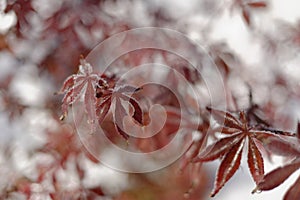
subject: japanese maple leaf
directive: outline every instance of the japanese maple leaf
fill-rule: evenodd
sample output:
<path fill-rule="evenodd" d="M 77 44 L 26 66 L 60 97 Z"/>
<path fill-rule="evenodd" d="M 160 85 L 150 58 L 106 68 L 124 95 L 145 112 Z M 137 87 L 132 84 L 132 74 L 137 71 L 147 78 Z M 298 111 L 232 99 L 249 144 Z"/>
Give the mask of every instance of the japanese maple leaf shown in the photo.
<path fill-rule="evenodd" d="M 262 180 L 264 173 L 264 164 L 263 159 L 261 153 L 259 149 L 261 145 L 259 139 L 268 137 L 273 135 L 273 133 L 261 130 L 257 130 L 253 127 L 248 124 L 246 115 L 244 111 L 239 112 L 239 118 L 228 112 L 208 108 L 214 118 L 220 126 L 216 131 L 228 136 L 218 140 L 214 143 L 206 147 L 194 160 L 196 162 L 205 162 L 214 160 L 218 158 L 222 158 L 217 174 L 214 188 L 211 194 L 212 197 L 216 195 L 219 191 L 225 184 L 235 173 L 239 167 L 241 161 L 243 149 L 248 140 L 248 166 L 250 170 L 251 175 L 255 182 L 258 183 Z M 257 137 L 261 135 L 265 137 Z"/>
<path fill-rule="evenodd" d="M 81 59 L 78 73 L 70 76 L 66 79 L 60 91 L 62 93 L 66 93 L 62 101 L 62 108 L 63 114 L 62 119 L 67 115 L 68 111 L 68 106 L 73 104 L 78 101 L 83 96 L 84 106 L 88 116 L 88 122 L 92 125 L 92 129 L 94 132 L 95 126 L 94 126 L 96 119 L 96 112 L 95 114 L 96 106 L 96 90 L 97 86 L 101 88 L 106 86 L 105 83 L 106 81 L 99 76 L 98 74 L 93 72 L 92 66 L 83 59 Z M 102 80 L 103 85 L 99 85 L 99 80 Z"/>
<path fill-rule="evenodd" d="M 124 103 L 129 103 L 129 104 L 133 110 L 132 118 L 141 125 L 143 125 L 143 113 L 141 108 L 139 104 L 136 99 L 131 96 L 140 89 L 133 86 L 127 85 L 126 84 L 121 86 L 114 86 L 110 88 L 106 88 L 98 91 L 97 97 L 98 97 L 96 108 L 96 114 L 98 118 L 98 123 L 101 124 L 108 112 L 113 102 L 115 106 L 113 112 L 114 120 L 114 124 L 117 132 L 127 140 L 130 136 L 124 131 L 123 124 L 123 118 L 128 114 L 124 105 Z"/>
<path fill-rule="evenodd" d="M 260 191 L 265 191 L 273 189 L 281 184 L 286 180 L 288 179 L 290 175 L 294 173 L 295 171 L 300 169 L 300 160 L 299 158 L 289 164 L 282 167 L 280 167 L 274 170 L 267 174 L 266 175 L 261 183 L 259 183 L 257 187 L 253 192 Z M 300 189 L 299 191 L 300 185 L 300 175 L 295 182 L 288 190 L 285 195 L 283 199 L 286 200 L 293 200 L 300 199 Z"/>
<path fill-rule="evenodd" d="M 284 137 L 284 139 L 274 138 L 268 138 L 268 145 L 270 149 L 277 154 L 292 157 L 294 157 L 294 160 L 288 164 L 281 167 L 279 167 L 265 175 L 263 179 L 259 183 L 253 193 L 257 191 L 265 191 L 273 189 L 282 184 L 286 180 L 296 171 L 300 169 L 300 156 L 299 131 L 296 136 L 298 137 Z M 288 190 L 285 195 L 283 199 L 286 200 L 293 200 L 300 199 L 300 175 L 295 182 Z M 289 138 L 286 141 L 285 138 Z"/>

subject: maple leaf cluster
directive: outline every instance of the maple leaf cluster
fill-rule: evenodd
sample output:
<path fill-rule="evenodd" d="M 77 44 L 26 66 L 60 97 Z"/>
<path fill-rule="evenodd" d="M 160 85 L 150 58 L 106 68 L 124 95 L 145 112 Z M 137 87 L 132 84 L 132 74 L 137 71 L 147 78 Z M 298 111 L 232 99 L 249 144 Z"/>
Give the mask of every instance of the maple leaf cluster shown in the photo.
<path fill-rule="evenodd" d="M 265 191 L 273 189 L 279 186 L 285 181 L 296 171 L 300 169 L 300 163 L 299 156 L 300 158 L 299 137 L 299 129 L 295 137 L 287 136 L 283 138 L 272 138 L 268 139 L 267 146 L 270 150 L 276 154 L 288 157 L 291 161 L 287 164 L 283 166 L 279 167 L 268 173 L 264 177 L 259 183 L 256 188 L 253 192 L 260 191 Z M 283 198 L 285 200 L 291 200 L 300 198 L 300 193 L 299 189 L 300 185 L 300 177 L 298 177 L 294 184 L 288 189 Z"/>
<path fill-rule="evenodd" d="M 84 107 L 88 117 L 88 122 L 91 126 L 91 130 L 93 133 L 96 129 L 96 121 L 101 125 L 105 117 L 110 109 L 113 102 L 114 102 L 114 122 L 117 132 L 122 135 L 126 139 L 130 138 L 124 130 L 123 123 L 123 118 L 128 114 L 123 104 L 123 101 L 128 103 L 132 106 L 133 110 L 132 118 L 139 124 L 143 125 L 143 113 L 141 108 L 136 100 L 132 95 L 141 89 L 128 85 L 123 85 L 119 87 L 114 84 L 114 77 L 108 77 L 104 75 L 99 75 L 98 73 L 94 72 L 92 66 L 83 59 L 81 59 L 78 73 L 68 77 L 61 88 L 60 93 L 66 93 L 62 101 L 62 108 L 63 114 L 61 119 L 64 119 L 68 112 L 68 106 L 74 104 L 82 98 L 84 103 Z"/>
<path fill-rule="evenodd" d="M 240 167 L 243 149 L 247 143 L 248 145 L 247 152 L 247 159 L 248 165 L 251 175 L 257 186 L 253 193 L 257 191 L 271 190 L 282 183 L 295 171 L 300 168 L 299 155 L 299 134 L 295 134 L 268 128 L 260 124 L 252 125 L 249 122 L 249 116 L 247 116 L 245 111 L 240 111 L 238 117 L 235 116 L 229 112 L 208 108 L 206 109 L 208 110 L 219 125 L 214 131 L 215 133 L 219 133 L 223 136 L 214 143 L 209 145 L 193 159 L 193 162 L 205 162 L 214 160 L 220 158 L 221 162 L 216 177 L 215 186 L 211 194 L 212 197 L 216 195 L 225 184 L 236 172 Z M 288 156 L 293 158 L 292 162 L 284 167 L 280 167 L 265 175 L 264 172 L 264 160 L 261 152 L 267 152 L 284 156 Z M 298 188 L 300 183 L 300 179 L 298 178 L 293 186 L 288 191 L 284 197 L 284 200 L 291 200 L 300 198 L 300 194 Z M 250 112 L 247 112 L 250 116 L 254 114 Z"/>
<path fill-rule="evenodd" d="M 193 140 L 183 157 L 180 169 L 184 171 L 191 162 L 194 166 L 194 171 L 199 171 L 199 163 L 222 159 L 216 176 L 215 185 L 211 195 L 212 197 L 216 195 L 240 167 L 244 149 L 247 148 L 247 161 L 249 170 L 252 177 L 257 186 L 256 190 L 267 190 L 272 189 L 280 184 L 292 173 L 299 168 L 299 148 L 293 146 L 288 142 L 283 139 L 283 137 L 295 138 L 296 134 L 282 131 L 270 128 L 268 123 L 260 117 L 254 112 L 259 108 L 255 105 L 246 111 L 241 111 L 237 113 L 232 113 L 215 109 L 208 107 L 207 110 L 219 126 L 212 131 L 215 135 L 216 141 L 204 148 L 206 134 L 211 123 L 207 119 L 196 127 L 190 128 L 192 124 L 189 120 L 185 121 L 188 131 L 198 131 L 199 137 Z M 116 86 L 115 83 L 117 79 L 114 75 L 110 77 L 93 72 L 91 65 L 82 58 L 78 73 L 67 78 L 60 92 L 66 93 L 63 99 L 62 109 L 65 117 L 68 111 L 68 107 L 80 100 L 82 100 L 88 117 L 88 121 L 94 132 L 96 127 L 94 122 L 98 121 L 99 125 L 102 124 L 114 102 L 113 121 L 116 130 L 124 139 L 128 140 L 129 136 L 124 130 L 123 123 L 123 118 L 128 115 L 130 116 L 141 126 L 145 125 L 144 120 L 144 112 L 136 99 L 132 95 L 142 89 L 128 85 Z M 266 175 L 265 174 L 263 153 L 267 152 L 270 154 L 283 153 L 296 157 L 294 161 L 290 164 Z M 174 121 L 179 121 L 181 116 L 177 112 L 176 107 L 168 110 L 169 116 Z M 299 195 L 294 188 L 300 183 L 297 181 L 288 192 L 286 196 L 293 196 Z M 170 129 L 172 122 L 167 121 L 169 131 L 161 131 L 165 135 L 172 135 L 176 131 Z M 160 136 L 154 138 L 155 143 L 163 145 L 164 137 Z M 134 112 L 129 113 L 124 106 L 125 102 L 130 104 Z M 143 149 L 144 143 L 140 140 L 136 145 Z M 279 171 L 285 170 L 285 176 Z M 276 178 L 276 183 L 272 180 Z M 286 200 L 291 198 L 285 197 Z"/>

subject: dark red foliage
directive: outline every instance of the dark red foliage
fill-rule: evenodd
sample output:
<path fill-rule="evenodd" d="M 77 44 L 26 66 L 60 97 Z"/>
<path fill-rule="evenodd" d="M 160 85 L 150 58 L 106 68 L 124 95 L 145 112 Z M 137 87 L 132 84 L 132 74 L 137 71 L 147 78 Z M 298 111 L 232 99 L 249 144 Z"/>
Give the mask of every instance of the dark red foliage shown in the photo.
<path fill-rule="evenodd" d="M 96 112 L 98 119 L 99 124 L 101 124 L 104 118 L 108 112 L 110 108 L 113 101 L 115 101 L 114 119 L 114 123 L 117 131 L 126 139 L 127 139 L 129 138 L 128 134 L 124 131 L 123 122 L 123 118 L 128 114 L 124 106 L 123 107 L 123 103 L 128 103 L 132 106 L 133 110 L 132 118 L 136 121 L 141 125 L 143 125 L 143 112 L 136 99 L 131 96 L 133 94 L 139 90 L 141 89 L 132 86 L 126 85 L 122 87 L 106 88 L 104 92 L 103 90 L 99 96 L 98 97 Z"/>
<path fill-rule="evenodd" d="M 290 157 L 294 157 L 294 160 L 288 164 L 281 167 L 277 168 L 274 170 L 265 175 L 263 179 L 261 180 L 257 186 L 257 188 L 252 192 L 261 191 L 265 191 L 273 189 L 279 186 L 280 185 L 290 177 L 290 175 L 294 173 L 295 171 L 300 169 L 300 160 L 299 158 L 300 154 L 300 150 L 299 146 L 300 146 L 299 140 L 294 137 L 289 139 L 295 139 L 294 143 L 293 141 L 288 142 L 280 140 L 275 140 L 273 139 L 269 141 L 269 146 L 276 150 L 272 152 L 277 153 L 281 155 L 290 156 Z M 300 177 L 299 177 L 286 193 L 284 197 L 284 200 L 290 200 L 299 199 L 300 197 L 300 193 L 299 189 L 300 183 Z"/>
<path fill-rule="evenodd" d="M 82 59 L 80 64 L 78 73 L 74 75 L 69 76 L 64 83 L 59 93 L 66 93 L 62 101 L 62 108 L 63 114 L 62 119 L 67 115 L 68 111 L 68 106 L 73 104 L 77 102 L 83 95 L 84 101 L 85 110 L 88 116 L 88 120 L 92 127 L 92 131 L 96 130 L 95 129 L 96 115 L 95 111 L 96 101 L 96 87 L 101 87 L 99 88 L 106 87 L 106 84 L 98 85 L 101 78 L 98 74 L 93 72 L 92 66 Z M 105 82 L 103 79 L 103 84 Z"/>
<path fill-rule="evenodd" d="M 290 157 L 294 157 L 299 155 L 300 149 L 299 143 L 295 136 L 275 136 L 263 135 L 263 134 L 259 136 L 260 141 L 262 141 L 266 149 L 267 150 L 273 154 L 276 154 L 281 156 Z"/>
<path fill-rule="evenodd" d="M 132 118 L 141 125 L 143 125 L 143 112 L 136 99 L 132 95 L 141 89 L 129 85 L 117 86 L 113 83 L 111 84 L 113 78 L 109 78 L 104 75 L 100 75 L 94 72 L 92 66 L 83 59 L 82 58 L 78 73 L 70 76 L 66 79 L 59 93 L 66 93 L 62 101 L 62 107 L 63 115 L 61 119 L 64 119 L 68 112 L 68 106 L 73 104 L 80 100 L 81 96 L 83 98 L 85 110 L 88 117 L 88 122 L 91 126 L 91 130 L 93 133 L 96 129 L 96 122 L 98 122 L 100 126 L 110 109 L 112 103 L 115 102 L 114 118 L 114 122 L 116 129 L 126 140 L 129 138 L 128 134 L 124 132 L 123 123 L 123 118 L 128 114 L 123 104 L 125 103 L 129 103 L 133 110 Z"/>
<path fill-rule="evenodd" d="M 298 159 L 298 162 L 295 162 L 295 161 L 289 164 L 282 167 L 280 167 L 265 175 L 263 181 L 261 181 L 258 185 L 256 190 L 269 190 L 273 189 L 281 184 L 293 173 L 300 167 L 300 163 Z"/>
<path fill-rule="evenodd" d="M 264 165 L 263 158 L 260 151 L 258 143 L 266 141 L 259 141 L 263 138 L 278 138 L 274 133 L 261 130 L 257 130 L 253 127 L 248 124 L 247 117 L 244 111 L 239 112 L 239 118 L 236 117 L 231 113 L 213 109 L 212 108 L 208 108 L 214 118 L 220 126 L 215 131 L 219 132 L 225 135 L 230 135 L 225 137 L 218 140 L 212 144 L 206 147 L 194 160 L 194 162 L 203 162 L 210 161 L 214 160 L 218 158 L 222 158 L 221 164 L 218 170 L 214 189 L 210 196 L 215 196 L 224 185 L 234 174 L 239 168 L 242 155 L 242 150 L 248 140 L 248 166 L 250 170 L 253 179 L 257 184 L 262 180 L 264 173 Z"/>

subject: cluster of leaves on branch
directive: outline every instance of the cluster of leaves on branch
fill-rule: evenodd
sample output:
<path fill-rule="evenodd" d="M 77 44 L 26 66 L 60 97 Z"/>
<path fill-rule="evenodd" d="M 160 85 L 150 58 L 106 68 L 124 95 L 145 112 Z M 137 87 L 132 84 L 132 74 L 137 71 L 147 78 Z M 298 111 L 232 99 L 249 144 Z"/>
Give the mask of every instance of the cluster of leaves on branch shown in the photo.
<path fill-rule="evenodd" d="M 130 95 L 136 92 L 140 89 L 129 85 L 124 85 L 121 87 L 116 87 L 112 78 L 102 75 L 102 77 L 96 73 L 93 73 L 93 69 L 89 63 L 82 59 L 78 74 L 70 76 L 71 77 L 67 78 L 61 90 L 62 93 L 67 93 L 63 99 L 62 109 L 63 113 L 62 120 L 67 114 L 68 110 L 68 106 L 74 104 L 83 94 L 85 109 L 88 116 L 88 120 L 92 127 L 92 131 L 95 131 L 95 122 L 102 123 L 109 110 L 111 106 L 112 102 L 115 102 L 115 109 L 114 113 L 115 119 L 115 125 L 118 132 L 127 140 L 129 136 L 123 131 L 123 127 L 119 127 L 122 125 L 124 116 L 126 116 L 126 112 L 124 107 L 121 101 L 129 102 L 134 109 L 133 117 L 138 123 L 143 124 L 143 120 L 142 111 L 137 101 L 132 97 Z"/>
<path fill-rule="evenodd" d="M 252 177 L 258 187 L 253 191 L 262 190 L 269 190 L 279 185 L 300 167 L 299 156 L 300 151 L 299 146 L 299 134 L 282 131 L 271 128 L 269 124 L 256 113 L 259 109 L 257 105 L 254 105 L 247 110 L 236 113 L 232 113 L 215 109 L 208 107 L 207 110 L 217 122 L 218 126 L 212 130 L 216 141 L 203 149 L 204 140 L 208 129 L 211 125 L 207 119 L 194 129 L 188 131 L 198 131 L 201 135 L 200 139 L 194 139 L 183 158 L 182 169 L 183 171 L 189 163 L 196 166 L 200 162 L 206 162 L 221 158 L 221 162 L 216 176 L 215 187 L 210 196 L 215 196 L 226 183 L 235 173 L 239 169 L 243 153 L 243 149 L 247 147 L 247 160 L 249 169 Z M 100 126 L 108 113 L 112 99 L 112 93 L 120 98 L 115 100 L 116 105 L 114 111 L 117 117 L 113 121 L 118 132 L 126 139 L 130 137 L 117 125 L 122 123 L 124 116 L 128 115 L 120 102 L 121 99 L 130 103 L 134 109 L 132 117 L 143 126 L 143 110 L 137 101 L 133 98 L 129 96 L 124 96 L 123 92 L 135 92 L 140 89 L 125 85 L 119 89 L 110 88 L 105 80 L 99 77 L 94 79 L 94 84 L 88 82 L 90 77 L 86 77 L 81 80 L 82 73 L 82 68 L 89 69 L 90 73 L 92 72 L 91 66 L 84 60 L 82 59 L 78 75 L 73 75 L 68 78 L 64 84 L 63 89 L 66 94 L 63 100 L 63 111 L 66 113 L 68 105 L 72 105 L 76 100 L 77 95 L 81 92 L 76 88 L 85 88 L 84 94 L 84 99 L 85 111 L 92 121 L 98 121 Z M 263 152 L 268 156 L 276 154 L 287 156 L 291 156 L 294 160 L 289 164 L 265 175 Z M 286 200 L 299 198 L 300 193 L 296 188 L 300 184 L 299 180 L 293 185 L 284 198 Z M 180 114 L 170 117 L 176 125 Z M 86 83 L 92 85 L 84 87 L 79 85 Z M 73 83 L 78 79 L 80 84 Z M 252 93 L 250 96 L 250 102 L 252 102 Z M 101 88 L 100 94 L 96 92 Z M 208 117 L 204 116 L 200 117 L 204 119 Z M 162 138 L 156 138 L 158 141 Z M 187 124 L 192 122 L 187 121 Z"/>
<path fill-rule="evenodd" d="M 282 183 L 286 179 L 296 170 L 300 168 L 297 162 L 300 150 L 297 146 L 299 142 L 298 134 L 294 134 L 286 132 L 273 130 L 262 127 L 258 123 L 255 127 L 249 123 L 249 118 L 244 111 L 239 111 L 239 119 L 230 113 L 209 108 L 209 109 L 214 117 L 221 126 L 217 128 L 216 131 L 227 136 L 218 140 L 214 143 L 208 146 L 195 158 L 194 162 L 202 162 L 211 161 L 221 157 L 222 160 L 217 175 L 214 189 L 210 196 L 215 196 L 224 185 L 234 174 L 240 166 L 243 149 L 247 141 L 248 147 L 247 161 L 251 175 L 257 186 L 256 190 L 269 190 L 274 188 Z M 276 153 L 291 156 L 295 159 L 292 163 L 285 167 L 282 167 L 264 176 L 264 160 L 261 152 L 268 152 L 272 154 Z M 296 199 L 300 197 L 299 191 L 296 189 L 299 179 L 295 184 L 288 192 L 284 198 L 285 200 L 292 199 Z M 289 137 L 290 141 L 289 143 L 281 137 Z M 286 171 L 283 176 L 282 171 Z"/>

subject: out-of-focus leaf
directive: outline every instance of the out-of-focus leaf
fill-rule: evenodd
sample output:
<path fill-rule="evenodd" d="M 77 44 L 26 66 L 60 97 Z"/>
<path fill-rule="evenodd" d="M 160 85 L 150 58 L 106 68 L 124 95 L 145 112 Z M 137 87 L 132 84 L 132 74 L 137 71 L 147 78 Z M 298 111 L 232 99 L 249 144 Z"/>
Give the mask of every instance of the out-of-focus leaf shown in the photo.
<path fill-rule="evenodd" d="M 252 25 L 251 24 L 249 11 L 247 9 L 243 8 L 242 10 L 242 14 L 243 18 L 248 26 Z"/>
<path fill-rule="evenodd" d="M 282 137 L 280 137 L 276 135 L 265 135 L 264 139 L 263 136 L 259 138 L 263 143 L 266 149 L 271 152 L 282 156 L 295 156 L 300 155 L 300 150 L 296 137 L 289 137 L 289 140 L 286 140 Z"/>
<path fill-rule="evenodd" d="M 276 169 L 265 175 L 265 176 L 262 181 L 258 184 L 256 190 L 255 188 L 254 192 L 258 190 L 264 191 L 273 189 L 281 184 L 293 173 L 300 167 L 300 162 L 295 162 L 282 167 L 280 167 Z"/>
<path fill-rule="evenodd" d="M 255 8 L 263 8 L 267 7 L 267 6 L 266 2 L 260 1 L 256 2 L 250 2 L 246 4 L 249 6 Z"/>
<path fill-rule="evenodd" d="M 299 176 L 295 183 L 291 186 L 287 192 L 284 197 L 284 200 L 296 200 L 300 199 L 300 176 Z"/>

